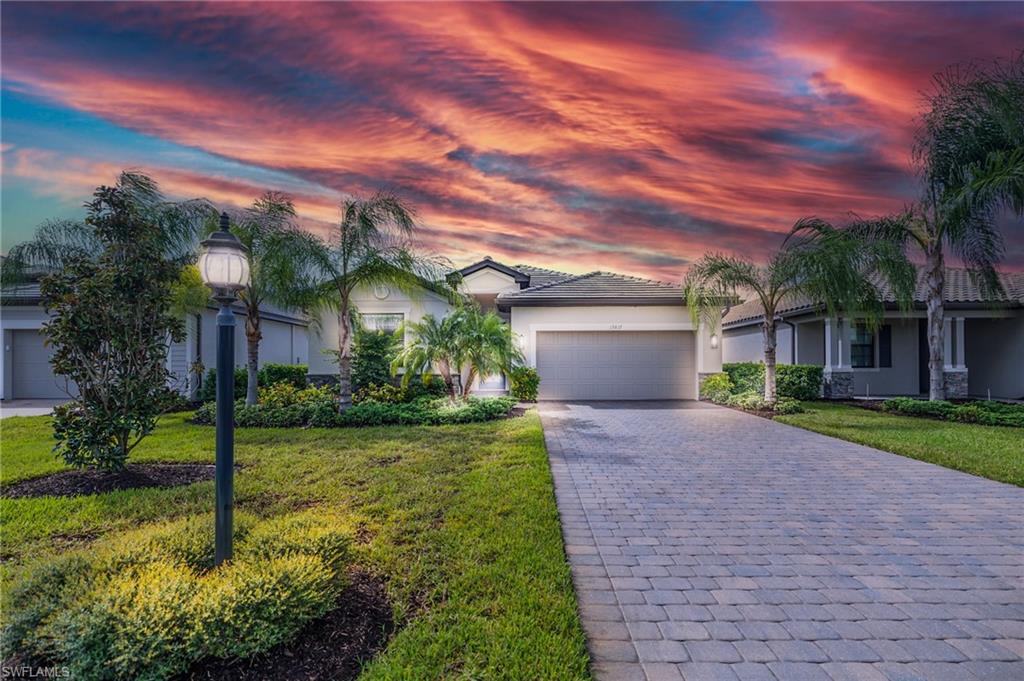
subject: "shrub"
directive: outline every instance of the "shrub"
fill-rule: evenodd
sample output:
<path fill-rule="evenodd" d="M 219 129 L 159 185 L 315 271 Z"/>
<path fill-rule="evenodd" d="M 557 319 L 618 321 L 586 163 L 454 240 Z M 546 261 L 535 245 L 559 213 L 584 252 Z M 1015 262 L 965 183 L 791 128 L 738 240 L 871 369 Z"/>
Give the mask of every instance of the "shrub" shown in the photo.
<path fill-rule="evenodd" d="M 350 531 L 333 518 L 308 512 L 257 523 L 248 531 L 237 532 L 234 561 L 214 570 L 207 561 L 213 546 L 212 517 L 204 516 L 137 530 L 34 567 L 25 568 L 6 595 L 2 658 L 25 653 L 71 669 L 73 677 L 163 679 L 178 676 L 203 657 L 244 658 L 263 652 L 295 635 L 306 623 L 329 612 L 345 584 L 344 571 L 350 557 Z"/>
<path fill-rule="evenodd" d="M 299 389 L 307 387 L 308 366 L 304 364 L 279 364 L 269 363 L 260 368 L 257 375 L 259 387 L 283 384 L 289 384 Z"/>
<path fill-rule="evenodd" d="M 823 377 L 823 367 L 812 365 L 777 365 L 777 391 L 779 396 L 805 401 L 820 399 Z"/>
<path fill-rule="evenodd" d="M 391 364 L 397 354 L 399 346 L 399 334 L 368 330 L 359 330 L 354 334 L 352 350 L 352 385 L 354 392 L 374 384 L 380 386 L 391 384 Z"/>
<path fill-rule="evenodd" d="M 389 384 L 371 384 L 360 389 L 353 396 L 354 404 L 372 400 L 372 401 L 395 404 L 399 403 L 410 402 L 422 397 L 443 397 L 448 395 L 447 390 L 442 381 L 436 380 L 429 380 L 425 382 L 419 377 L 415 377 L 405 386 Z"/>
<path fill-rule="evenodd" d="M 776 414 L 787 414 L 800 413 L 805 411 L 798 401 L 785 397 L 778 397 L 774 407 L 765 401 L 762 393 L 751 391 L 747 391 L 730 396 L 724 403 L 729 406 L 752 411 L 770 411 Z"/>
<path fill-rule="evenodd" d="M 939 400 L 930 401 L 904 397 L 898 397 L 883 401 L 882 408 L 886 411 L 913 416 L 999 426 L 1024 427 L 1024 405 L 1002 403 L 990 401 L 975 401 L 959 404 Z"/>
<path fill-rule="evenodd" d="M 208 370 L 205 380 L 202 383 L 198 395 L 198 399 L 202 402 L 210 402 L 216 400 L 216 368 Z M 242 399 L 246 396 L 247 380 L 247 371 L 245 367 L 234 368 L 233 376 L 234 380 L 234 388 L 233 392 L 235 399 Z"/>
<path fill-rule="evenodd" d="M 538 373 L 534 367 L 518 366 L 512 369 L 509 374 L 510 386 L 510 394 L 522 401 L 536 402 L 538 395 L 540 378 Z"/>
<path fill-rule="evenodd" d="M 700 398 L 705 399 L 717 403 L 723 403 L 727 401 L 731 394 L 734 387 L 727 373 L 719 373 L 706 376 L 702 379 L 700 387 Z"/>
<path fill-rule="evenodd" d="M 795 365 L 777 364 L 776 369 L 776 380 L 777 394 L 781 397 L 787 397 L 799 400 L 814 400 L 820 397 L 823 372 L 823 367 L 812 365 Z M 764 392 L 764 364 L 760 362 L 745 362 L 741 363 L 723 363 L 723 372 L 728 375 L 733 385 L 732 393 L 736 394 L 748 392 Z"/>
<path fill-rule="evenodd" d="M 307 382 L 308 365 L 267 364 L 260 368 L 257 375 L 258 384 L 260 388 L 283 384 L 291 385 L 299 389 L 306 388 Z M 198 395 L 199 402 L 210 402 L 216 400 L 216 369 L 210 369 L 201 385 Z M 234 386 L 233 394 L 236 400 L 245 398 L 248 380 L 247 368 L 243 367 L 236 367 L 233 372 Z"/>
<path fill-rule="evenodd" d="M 739 394 L 749 392 L 759 392 L 763 394 L 764 388 L 764 364 L 759 362 L 744 362 L 740 363 L 722 363 L 723 372 L 727 374 L 733 386 L 732 394 Z"/>

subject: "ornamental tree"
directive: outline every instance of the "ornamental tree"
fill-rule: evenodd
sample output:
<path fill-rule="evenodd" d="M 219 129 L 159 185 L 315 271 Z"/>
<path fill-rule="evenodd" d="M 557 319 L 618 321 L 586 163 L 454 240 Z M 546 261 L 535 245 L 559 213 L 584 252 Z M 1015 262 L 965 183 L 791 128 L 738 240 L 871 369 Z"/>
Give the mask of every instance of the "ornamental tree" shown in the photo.
<path fill-rule="evenodd" d="M 55 452 L 73 467 L 92 466 L 109 470 L 123 469 L 133 448 L 153 430 L 168 396 L 166 356 L 168 341 L 180 341 L 184 335 L 183 321 L 173 308 L 173 289 L 179 282 L 183 263 L 168 256 L 169 234 L 186 238 L 185 231 L 194 235 L 201 217 L 209 208 L 202 202 L 166 203 L 152 179 L 138 173 L 123 173 L 115 185 L 98 187 L 87 207 L 87 217 L 79 227 L 94 247 L 67 255 L 56 270 L 41 279 L 41 297 L 51 320 L 43 326 L 48 342 L 53 348 L 52 370 L 77 385 L 78 398 L 54 410 Z"/>

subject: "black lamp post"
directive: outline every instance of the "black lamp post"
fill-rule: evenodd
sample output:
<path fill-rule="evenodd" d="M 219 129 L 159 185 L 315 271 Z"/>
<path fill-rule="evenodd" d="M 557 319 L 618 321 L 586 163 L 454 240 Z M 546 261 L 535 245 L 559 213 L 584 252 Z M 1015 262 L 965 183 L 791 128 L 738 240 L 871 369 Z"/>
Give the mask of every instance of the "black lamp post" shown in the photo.
<path fill-rule="evenodd" d="M 237 293 L 248 285 L 250 274 L 247 250 L 229 230 L 229 219 L 227 213 L 221 213 L 219 229 L 202 242 L 198 265 L 204 283 L 213 290 L 213 297 L 220 305 L 217 321 L 218 330 L 216 370 L 216 460 L 215 480 L 216 494 L 215 523 L 215 566 L 232 558 L 234 439 L 234 335 L 235 319 L 231 306 L 237 297 Z"/>

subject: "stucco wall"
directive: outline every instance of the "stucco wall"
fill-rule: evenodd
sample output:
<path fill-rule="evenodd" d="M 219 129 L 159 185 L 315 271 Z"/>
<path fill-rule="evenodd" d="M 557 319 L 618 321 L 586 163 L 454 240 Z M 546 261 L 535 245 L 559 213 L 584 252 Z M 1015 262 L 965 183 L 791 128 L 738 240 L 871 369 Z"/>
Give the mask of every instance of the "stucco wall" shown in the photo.
<path fill-rule="evenodd" d="M 425 314 L 431 314 L 438 318 L 443 318 L 451 308 L 448 302 L 435 294 L 425 291 L 414 297 L 400 291 L 387 290 L 386 295 L 379 297 L 386 291 L 380 290 L 358 289 L 353 296 L 353 302 L 357 310 L 363 313 L 402 313 L 407 321 L 418 322 Z M 335 313 L 328 312 L 320 318 L 319 329 L 310 331 L 308 338 L 308 355 L 309 373 L 315 375 L 335 374 L 338 370 L 336 363 L 331 355 L 325 354 L 324 350 L 338 350 L 338 321 Z"/>
<path fill-rule="evenodd" d="M 759 325 L 753 325 L 732 330 L 728 330 L 725 335 L 723 361 L 728 363 L 739 362 L 764 362 L 764 345 L 762 329 Z M 792 364 L 792 330 L 787 324 L 778 324 L 776 335 L 776 361 L 780 364 Z"/>
<path fill-rule="evenodd" d="M 298 364 L 306 363 L 309 350 L 309 345 L 306 326 L 263 318 L 261 322 L 262 339 L 259 350 L 259 366 L 267 363 Z M 218 312 L 212 309 L 207 309 L 202 312 L 201 349 L 201 360 L 207 370 L 216 366 L 217 330 L 216 319 Z M 245 315 L 236 312 L 234 337 L 235 367 L 245 366 L 247 361 L 247 342 L 245 334 Z"/>
<path fill-rule="evenodd" d="M 867 395 L 918 395 L 918 344 L 916 319 L 887 319 L 886 323 L 892 325 L 892 368 L 864 368 L 852 369 L 854 377 L 854 394 L 860 396 Z M 844 363 L 849 366 L 848 343 L 844 348 Z M 876 337 L 876 366 L 878 363 L 878 345 Z"/>
<path fill-rule="evenodd" d="M 824 365 L 824 323 L 820 321 L 797 324 L 797 364 Z"/>
<path fill-rule="evenodd" d="M 459 290 L 471 294 L 495 294 L 520 288 L 512 277 L 488 268 L 484 268 L 464 277 Z"/>
<path fill-rule="evenodd" d="M 986 397 L 990 389 L 993 397 L 1016 399 L 1024 398 L 1024 312 L 1017 311 L 1014 316 L 1006 319 L 967 319 L 965 323 L 965 358 L 968 371 L 968 390 L 971 395 Z"/>

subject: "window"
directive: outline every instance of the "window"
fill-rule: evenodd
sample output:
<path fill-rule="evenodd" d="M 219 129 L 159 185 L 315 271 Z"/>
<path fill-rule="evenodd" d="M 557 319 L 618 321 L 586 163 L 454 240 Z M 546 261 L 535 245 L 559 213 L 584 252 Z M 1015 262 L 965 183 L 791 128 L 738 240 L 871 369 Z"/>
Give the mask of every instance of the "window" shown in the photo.
<path fill-rule="evenodd" d="M 393 333 L 403 324 L 404 316 L 402 313 L 364 313 L 360 317 L 363 327 L 368 330 L 381 331 L 388 333 Z"/>
<path fill-rule="evenodd" d="M 851 358 L 851 366 L 854 368 L 873 368 L 875 365 L 875 340 L 874 333 L 864 325 L 858 324 L 854 329 L 850 344 Z"/>

